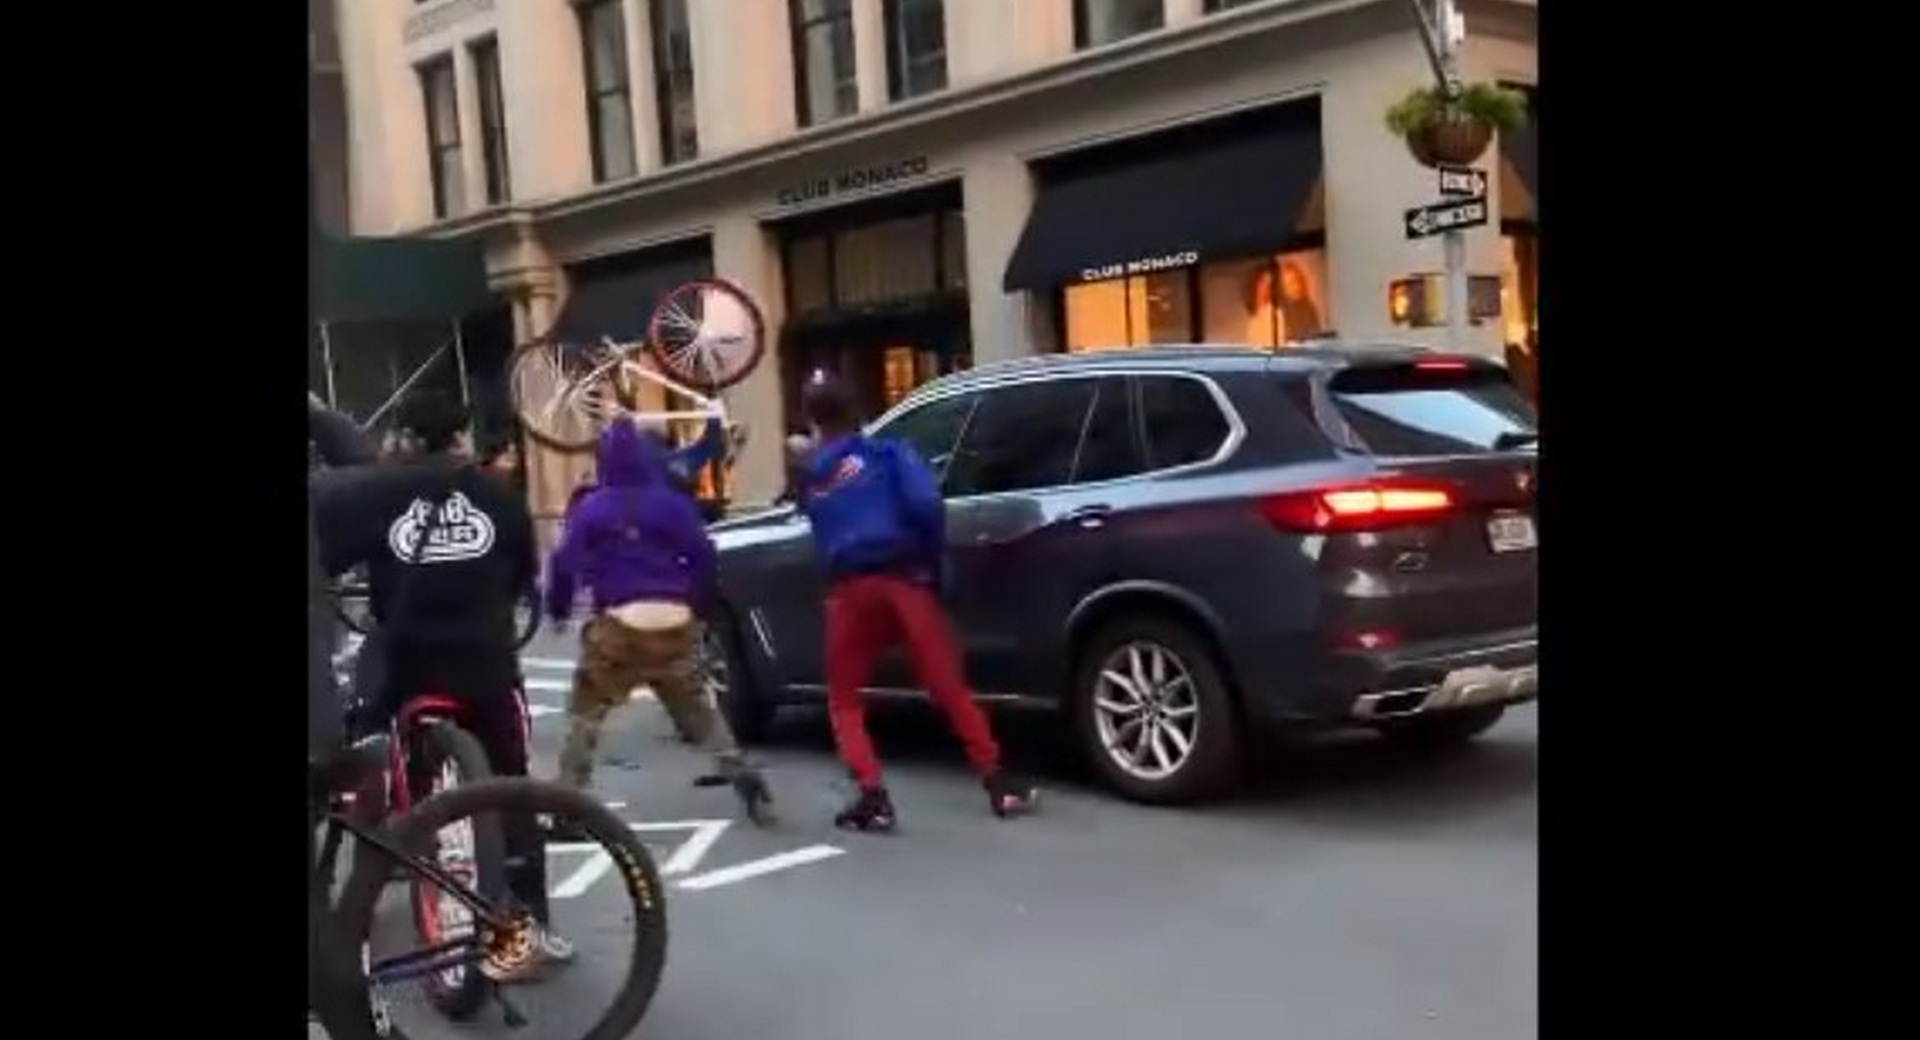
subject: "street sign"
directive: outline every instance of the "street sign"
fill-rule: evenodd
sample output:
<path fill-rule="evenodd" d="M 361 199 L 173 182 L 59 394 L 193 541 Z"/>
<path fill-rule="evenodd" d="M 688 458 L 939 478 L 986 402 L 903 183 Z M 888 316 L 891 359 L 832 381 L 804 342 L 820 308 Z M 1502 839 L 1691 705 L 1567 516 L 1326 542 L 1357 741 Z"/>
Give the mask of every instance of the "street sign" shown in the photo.
<path fill-rule="evenodd" d="M 1480 170 L 1464 167 L 1439 166 L 1437 170 L 1438 190 L 1442 196 L 1450 198 L 1483 198 L 1487 195 L 1488 183 L 1486 174 Z"/>
<path fill-rule="evenodd" d="M 1415 240 L 1450 231 L 1482 226 L 1488 223 L 1488 207 L 1485 198 L 1435 203 L 1404 211 L 1404 223 L 1406 239 Z"/>

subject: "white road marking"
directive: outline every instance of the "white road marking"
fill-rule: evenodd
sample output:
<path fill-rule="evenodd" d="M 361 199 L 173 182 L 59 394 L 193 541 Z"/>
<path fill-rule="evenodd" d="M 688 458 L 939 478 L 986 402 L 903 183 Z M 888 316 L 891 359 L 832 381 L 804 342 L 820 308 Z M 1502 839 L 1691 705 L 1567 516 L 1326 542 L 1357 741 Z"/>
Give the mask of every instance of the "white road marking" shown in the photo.
<path fill-rule="evenodd" d="M 576 870 L 550 889 L 550 899 L 573 899 L 583 894 L 613 868 L 613 860 L 596 841 L 580 843 L 549 843 L 546 847 L 550 861 L 555 854 L 585 854 L 586 858 Z"/>
<path fill-rule="evenodd" d="M 844 854 L 845 849 L 826 845 L 815 845 L 717 869 L 680 880 L 675 887 L 690 890 L 703 890 L 731 884 L 783 870 L 835 857 Z"/>
<path fill-rule="evenodd" d="M 570 671 L 576 666 L 576 661 L 572 659 L 522 656 L 521 661 L 523 665 L 537 669 Z"/>
<path fill-rule="evenodd" d="M 529 717 L 535 719 L 550 715 L 562 713 L 564 709 L 557 706 L 542 704 L 529 704 L 527 708 Z"/>
<path fill-rule="evenodd" d="M 628 825 L 639 834 L 690 830 L 694 832 L 657 867 L 664 878 L 692 871 L 731 824 L 731 820 L 689 820 L 667 822 L 632 822 Z M 550 888 L 550 899 L 571 899 L 581 896 L 611 871 L 614 865 L 612 858 L 597 842 L 579 843 L 551 843 L 546 846 L 550 857 L 556 854 L 582 854 L 586 858 L 575 870 Z"/>
<path fill-rule="evenodd" d="M 630 823 L 636 834 L 690 829 L 694 832 L 659 866 L 660 874 L 668 877 L 692 871 L 720 837 L 731 826 L 732 820 L 695 820 L 660 823 Z"/>

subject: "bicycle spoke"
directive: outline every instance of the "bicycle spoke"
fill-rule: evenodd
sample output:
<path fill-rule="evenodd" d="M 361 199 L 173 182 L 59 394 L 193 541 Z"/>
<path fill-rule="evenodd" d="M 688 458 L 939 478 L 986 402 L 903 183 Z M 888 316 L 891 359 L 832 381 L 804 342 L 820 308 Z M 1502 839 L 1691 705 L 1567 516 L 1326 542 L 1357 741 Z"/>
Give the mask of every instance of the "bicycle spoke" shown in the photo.
<path fill-rule="evenodd" d="M 657 316 L 662 324 L 688 332 L 697 337 L 702 327 L 701 321 L 693 317 L 674 300 L 669 299 L 661 308 Z"/>
<path fill-rule="evenodd" d="M 701 348 L 697 339 L 669 352 L 668 359 L 670 364 L 677 370 L 686 370 L 690 359 L 696 356 Z"/>

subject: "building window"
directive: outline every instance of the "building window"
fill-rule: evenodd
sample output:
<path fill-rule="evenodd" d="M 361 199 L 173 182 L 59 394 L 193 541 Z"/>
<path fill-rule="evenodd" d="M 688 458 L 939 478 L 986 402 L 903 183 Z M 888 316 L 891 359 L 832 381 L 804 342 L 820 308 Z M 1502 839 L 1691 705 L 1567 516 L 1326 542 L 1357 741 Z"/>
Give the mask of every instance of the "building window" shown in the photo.
<path fill-rule="evenodd" d="M 580 7 L 593 176 L 596 183 L 631 178 L 637 171 L 623 9 L 621 0 L 602 0 Z"/>
<path fill-rule="evenodd" d="M 1326 321 L 1326 266 L 1323 248 L 1304 248 L 1270 256 L 1218 261 L 1198 267 L 1071 286 L 1062 291 L 1063 342 L 1071 352 L 1166 343 L 1244 344 L 1267 347 L 1294 345 L 1331 334 Z"/>
<path fill-rule="evenodd" d="M 455 72 L 451 54 L 421 64 L 418 71 L 425 108 L 434 214 L 437 219 L 460 214 L 466 210 Z"/>
<path fill-rule="evenodd" d="M 889 96 L 896 101 L 944 89 L 947 82 L 943 0 L 886 0 L 884 10 Z"/>
<path fill-rule="evenodd" d="M 799 125 L 809 126 L 858 112 L 858 101 L 851 0 L 790 0 L 796 77 L 796 106 Z"/>
<path fill-rule="evenodd" d="M 1163 0 L 1074 0 L 1075 44 L 1077 48 L 1096 47 L 1161 28 L 1164 23 Z"/>
<path fill-rule="evenodd" d="M 1534 401 L 1538 401 L 1537 364 L 1538 336 L 1537 296 L 1538 284 L 1537 238 L 1531 227 L 1522 225 L 1503 228 L 1500 302 L 1505 359 L 1516 384 Z"/>
<path fill-rule="evenodd" d="M 1204 0 L 1203 12 L 1209 14 L 1216 13 L 1242 6 L 1247 6 L 1260 0 Z"/>
<path fill-rule="evenodd" d="M 503 92 L 498 42 L 495 38 L 489 37 L 470 45 L 470 55 L 475 79 L 483 156 L 486 199 L 488 206 L 507 202 L 511 196 L 511 186 Z"/>
<path fill-rule="evenodd" d="M 699 147 L 696 113 L 693 55 L 687 0 L 650 0 L 655 96 L 663 161 L 669 164 L 691 160 L 698 155 Z"/>

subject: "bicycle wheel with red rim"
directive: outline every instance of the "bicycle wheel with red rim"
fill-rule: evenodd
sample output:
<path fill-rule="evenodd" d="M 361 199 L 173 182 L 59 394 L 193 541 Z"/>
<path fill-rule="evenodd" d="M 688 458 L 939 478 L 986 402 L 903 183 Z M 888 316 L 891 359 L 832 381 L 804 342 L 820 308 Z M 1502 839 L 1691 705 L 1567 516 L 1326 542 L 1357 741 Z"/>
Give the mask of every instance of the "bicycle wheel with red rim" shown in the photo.
<path fill-rule="evenodd" d="M 610 410 L 609 391 L 587 377 L 594 371 L 599 360 L 594 349 L 544 339 L 523 345 L 515 352 L 508 374 L 508 392 L 517 417 L 528 436 L 545 447 L 576 454 L 594 448 L 602 420 Z"/>
<path fill-rule="evenodd" d="M 418 726 L 409 751 L 408 771 L 425 784 L 414 783 L 410 804 L 490 777 L 488 758 L 476 737 L 447 721 L 430 721 Z M 504 836 L 497 816 L 479 816 L 453 821 L 435 833 L 432 858 L 450 877 L 484 896 L 497 897 L 506 891 L 506 857 Z M 438 885 L 427 879 L 413 878 L 409 890 L 414 926 L 423 949 L 472 940 L 477 928 L 472 912 L 457 900 L 444 895 Z M 466 1021 L 478 1013 L 487 1001 L 488 983 L 479 970 L 477 956 L 470 963 L 456 964 L 423 976 L 420 982 L 430 1003 L 451 1021 Z"/>
<path fill-rule="evenodd" d="M 663 373 L 691 388 L 709 392 L 729 387 L 746 378 L 760 362 L 765 350 L 765 325 L 757 305 L 741 287 L 718 279 L 689 282 L 664 295 L 656 307 L 649 326 L 648 349 Z"/>

